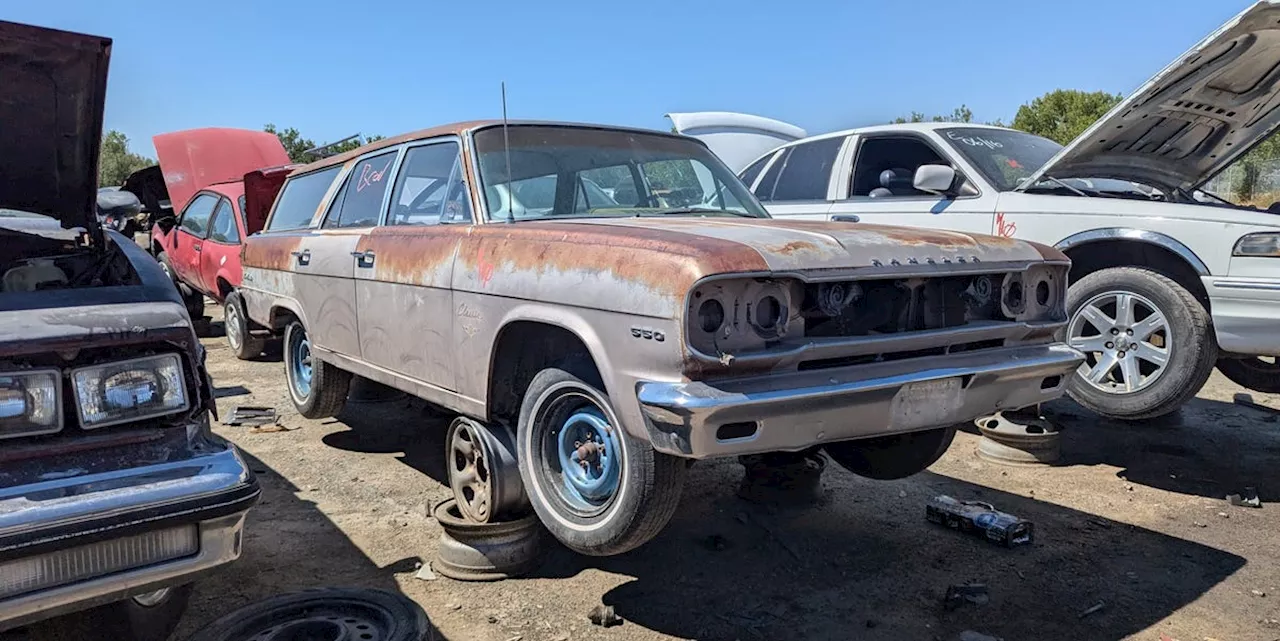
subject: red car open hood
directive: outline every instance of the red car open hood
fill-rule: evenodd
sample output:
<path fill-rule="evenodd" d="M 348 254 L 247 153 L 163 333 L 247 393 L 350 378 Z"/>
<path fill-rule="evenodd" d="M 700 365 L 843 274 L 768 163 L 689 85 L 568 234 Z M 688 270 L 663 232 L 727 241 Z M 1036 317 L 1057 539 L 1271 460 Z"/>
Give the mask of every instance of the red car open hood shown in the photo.
<path fill-rule="evenodd" d="M 276 135 L 269 132 L 229 128 L 200 128 L 156 135 L 152 138 L 174 213 L 180 212 L 196 192 L 212 184 L 240 181 L 249 173 L 262 168 L 286 165 L 291 161 Z"/>

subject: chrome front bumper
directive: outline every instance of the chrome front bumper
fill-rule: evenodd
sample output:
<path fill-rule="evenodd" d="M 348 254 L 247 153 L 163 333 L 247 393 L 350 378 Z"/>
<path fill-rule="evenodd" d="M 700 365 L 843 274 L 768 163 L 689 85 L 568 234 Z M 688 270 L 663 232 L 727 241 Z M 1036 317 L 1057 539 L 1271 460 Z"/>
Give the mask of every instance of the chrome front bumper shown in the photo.
<path fill-rule="evenodd" d="M 72 582 L 0 597 L 0 631 L 170 586 L 189 583 L 204 573 L 240 557 L 245 512 L 257 501 L 260 491 L 256 480 L 234 447 L 219 440 L 200 448 L 197 454 L 181 460 L 61 478 L 53 472 L 44 480 L 0 489 L 0 566 L 42 556 L 53 566 L 80 567 L 95 562 L 91 550 L 111 548 L 107 543 L 167 528 L 195 528 L 195 546 L 189 554 L 161 562 L 144 563 Z"/>
<path fill-rule="evenodd" d="M 1218 345 L 1222 351 L 1236 354 L 1280 356 L 1280 332 L 1276 331 L 1277 321 L 1280 317 L 1280 279 L 1203 277 L 1202 281 L 1210 298 L 1211 313 Z"/>
<path fill-rule="evenodd" d="M 1060 344 L 993 349 L 879 363 L 711 382 L 638 382 L 637 395 L 653 447 L 659 451 L 692 459 L 778 451 L 795 451 L 830 442 L 887 435 L 958 424 L 998 411 L 1026 407 L 1062 396 L 1068 378 L 1084 358 L 1079 352 Z"/>

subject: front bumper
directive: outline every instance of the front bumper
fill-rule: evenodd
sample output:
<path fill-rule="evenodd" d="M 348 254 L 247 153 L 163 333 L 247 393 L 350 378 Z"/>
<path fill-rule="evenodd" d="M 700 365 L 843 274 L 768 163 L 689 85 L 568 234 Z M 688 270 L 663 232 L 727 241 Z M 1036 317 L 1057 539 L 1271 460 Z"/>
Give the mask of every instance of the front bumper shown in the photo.
<path fill-rule="evenodd" d="M 1203 277 L 1202 281 L 1210 299 L 1214 327 L 1219 348 L 1225 352 L 1244 355 L 1257 355 L 1280 356 L 1280 332 L 1276 331 L 1277 321 L 1280 317 L 1280 279 L 1264 278 L 1241 278 Z"/>
<path fill-rule="evenodd" d="M 261 494 L 257 481 L 235 449 L 219 439 L 210 439 L 185 458 L 114 471 L 100 471 L 61 478 L 61 473 L 50 473 L 42 480 L 0 489 L 0 572 L 34 571 L 37 566 L 71 572 L 79 578 L 70 582 L 43 583 L 33 590 L 24 590 L 19 583 L 0 581 L 0 630 L 175 585 L 184 584 L 213 569 L 240 557 L 244 516 Z M 119 552 L 130 540 L 137 541 L 162 530 L 190 538 L 189 548 L 179 556 L 147 556 L 154 553 L 147 545 L 131 544 L 138 561 L 121 562 Z M 35 573 L 32 582 L 42 580 Z"/>
<path fill-rule="evenodd" d="M 1080 353 L 1062 344 L 992 349 L 863 365 L 709 382 L 638 382 L 637 394 L 655 450 L 692 459 L 778 451 L 796 451 L 829 442 L 880 436 L 958 424 L 1001 410 L 1016 409 L 1055 399 L 1063 394 L 1067 379 L 1084 358 Z"/>

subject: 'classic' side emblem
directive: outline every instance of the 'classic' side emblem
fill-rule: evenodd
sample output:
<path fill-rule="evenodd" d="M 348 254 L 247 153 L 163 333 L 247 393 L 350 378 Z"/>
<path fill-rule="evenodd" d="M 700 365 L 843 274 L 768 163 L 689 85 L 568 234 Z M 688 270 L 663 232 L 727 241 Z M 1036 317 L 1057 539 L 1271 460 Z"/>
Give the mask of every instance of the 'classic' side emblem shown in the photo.
<path fill-rule="evenodd" d="M 646 328 L 636 327 L 632 327 L 631 330 L 632 337 L 661 342 L 665 341 L 665 334 L 660 331 Z"/>

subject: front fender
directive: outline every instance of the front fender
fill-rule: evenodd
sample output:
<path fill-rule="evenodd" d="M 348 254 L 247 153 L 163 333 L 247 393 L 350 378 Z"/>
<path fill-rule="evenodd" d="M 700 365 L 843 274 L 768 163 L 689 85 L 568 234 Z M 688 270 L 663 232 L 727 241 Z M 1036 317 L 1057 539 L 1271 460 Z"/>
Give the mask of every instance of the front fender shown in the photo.
<path fill-rule="evenodd" d="M 1167 249 L 1180 257 L 1201 276 L 1210 276 L 1210 270 L 1197 254 L 1184 244 L 1168 235 L 1148 230 L 1130 228 L 1115 227 L 1088 230 L 1073 234 L 1055 244 L 1055 248 L 1065 252 L 1070 249 L 1095 242 L 1115 240 L 1124 240 L 1148 243 Z"/>

